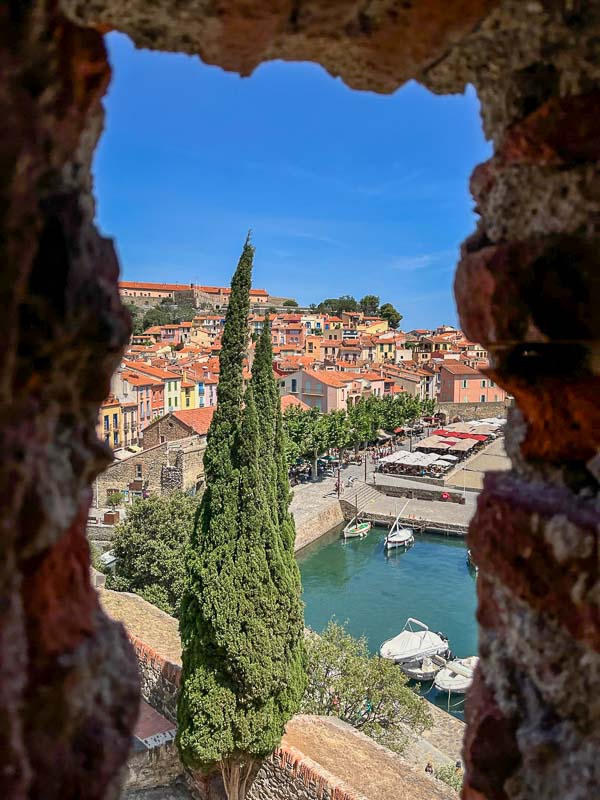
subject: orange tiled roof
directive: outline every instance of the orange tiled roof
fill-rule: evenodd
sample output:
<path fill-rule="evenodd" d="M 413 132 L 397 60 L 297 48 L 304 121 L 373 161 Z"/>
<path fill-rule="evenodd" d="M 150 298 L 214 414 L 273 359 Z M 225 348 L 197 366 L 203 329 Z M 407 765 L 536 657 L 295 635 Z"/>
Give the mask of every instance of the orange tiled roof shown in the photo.
<path fill-rule="evenodd" d="M 458 361 L 449 360 L 440 366 L 452 375 L 480 375 L 484 378 L 483 374 L 463 363 Z"/>
<path fill-rule="evenodd" d="M 172 413 L 176 418 L 187 425 L 194 430 L 194 432 L 200 435 L 206 435 L 210 426 L 214 413 L 216 407 L 211 406 L 203 408 L 179 410 Z"/>
<path fill-rule="evenodd" d="M 303 410 L 309 410 L 310 408 L 308 405 L 296 397 L 290 394 L 286 394 L 281 397 L 281 407 L 282 413 L 291 406 L 295 406 L 299 407 Z"/>
<path fill-rule="evenodd" d="M 119 281 L 119 289 L 166 291 L 176 291 L 189 290 L 190 286 L 186 284 L 155 283 L 150 282 Z"/>

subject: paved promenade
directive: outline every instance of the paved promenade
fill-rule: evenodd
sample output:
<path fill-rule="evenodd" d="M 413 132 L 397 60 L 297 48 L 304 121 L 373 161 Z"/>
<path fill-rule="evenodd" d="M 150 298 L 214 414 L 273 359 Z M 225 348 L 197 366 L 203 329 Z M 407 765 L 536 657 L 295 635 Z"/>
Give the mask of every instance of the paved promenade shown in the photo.
<path fill-rule="evenodd" d="M 376 490 L 376 485 L 384 477 L 373 472 L 373 466 L 370 462 L 367 467 L 367 483 L 364 482 L 364 466 L 350 465 L 341 470 L 343 491 L 340 495 L 340 500 L 354 504 L 358 495 L 359 510 L 374 521 L 391 522 L 400 512 L 403 523 L 443 529 L 448 526 L 455 527 L 464 533 L 475 511 L 477 492 L 467 492 L 465 505 L 450 502 L 422 500 L 388 496 Z M 300 485 L 293 488 L 294 495 L 291 507 L 298 528 L 303 526 L 328 506 L 337 501 L 336 477 L 328 477 L 313 483 Z M 408 489 L 430 489 L 440 492 L 443 487 L 402 478 L 387 478 L 396 485 Z M 348 478 L 355 478 L 351 487 L 347 486 Z M 376 483 L 374 487 L 373 480 L 374 474 Z"/>

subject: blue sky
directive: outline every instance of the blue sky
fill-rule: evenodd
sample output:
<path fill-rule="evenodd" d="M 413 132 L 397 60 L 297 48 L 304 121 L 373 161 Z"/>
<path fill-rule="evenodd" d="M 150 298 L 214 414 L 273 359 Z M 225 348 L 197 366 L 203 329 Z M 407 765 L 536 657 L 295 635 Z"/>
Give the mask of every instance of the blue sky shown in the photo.
<path fill-rule="evenodd" d="M 228 285 L 247 230 L 251 227 L 256 248 L 254 285 L 308 304 L 330 296 L 376 294 L 395 305 L 404 316 L 403 329 L 457 321 L 450 284 L 460 242 L 474 227 L 473 203 L 468 193 L 468 176 L 475 165 L 489 156 L 490 150 L 482 135 L 477 100 L 472 89 L 463 96 L 438 97 L 411 83 L 391 96 L 354 92 L 314 64 L 271 62 L 245 79 L 202 64 L 197 58 L 135 50 L 125 35 L 107 36 L 114 77 L 106 101 L 106 124 L 95 161 L 98 224 L 103 233 L 116 239 L 124 279 Z"/>

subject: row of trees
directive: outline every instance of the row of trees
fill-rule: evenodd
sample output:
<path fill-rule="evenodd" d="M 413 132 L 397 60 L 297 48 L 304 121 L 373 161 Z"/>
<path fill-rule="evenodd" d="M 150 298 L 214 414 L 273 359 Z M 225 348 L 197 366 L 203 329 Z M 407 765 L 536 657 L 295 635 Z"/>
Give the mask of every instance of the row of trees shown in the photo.
<path fill-rule="evenodd" d="M 338 315 L 344 312 L 354 312 L 361 311 L 365 314 L 379 316 L 386 320 L 391 328 L 395 330 L 398 326 L 403 317 L 391 303 L 385 303 L 381 305 L 379 296 L 373 295 L 367 295 L 357 301 L 352 295 L 343 295 L 337 298 L 327 298 L 317 305 L 311 305 L 311 310 L 321 313 L 325 313 L 333 315 Z"/>
<path fill-rule="evenodd" d="M 435 400 L 420 400 L 413 396 L 401 394 L 396 396 L 377 397 L 373 396 L 362 399 L 348 410 L 337 410 L 323 415 L 317 408 L 305 410 L 297 406 L 289 406 L 283 417 L 287 461 L 290 466 L 300 457 L 314 458 L 331 448 L 338 448 L 342 451 L 353 446 L 356 450 L 361 446 L 376 441 L 380 429 L 392 433 L 395 429 L 414 422 L 425 414 L 431 414 L 435 405 Z"/>

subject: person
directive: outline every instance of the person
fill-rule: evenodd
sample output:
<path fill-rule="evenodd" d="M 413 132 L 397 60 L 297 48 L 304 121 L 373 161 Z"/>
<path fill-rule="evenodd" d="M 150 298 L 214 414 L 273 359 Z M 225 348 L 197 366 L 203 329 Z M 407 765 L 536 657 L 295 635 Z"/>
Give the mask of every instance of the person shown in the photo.
<path fill-rule="evenodd" d="M 462 765 L 460 760 L 457 760 L 455 763 L 455 771 L 457 772 L 461 772 L 462 770 Z"/>
<path fill-rule="evenodd" d="M 429 774 L 433 774 L 434 770 L 432 765 L 431 762 L 427 762 L 427 764 L 425 768 L 425 772 Z"/>

